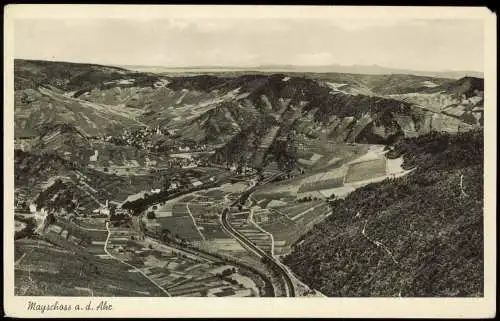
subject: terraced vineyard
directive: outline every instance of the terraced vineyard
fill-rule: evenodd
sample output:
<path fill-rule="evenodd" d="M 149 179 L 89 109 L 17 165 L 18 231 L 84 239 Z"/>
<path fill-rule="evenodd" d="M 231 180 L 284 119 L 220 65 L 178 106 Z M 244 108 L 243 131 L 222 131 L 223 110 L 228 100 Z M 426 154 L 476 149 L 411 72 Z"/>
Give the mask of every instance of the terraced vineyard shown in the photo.
<path fill-rule="evenodd" d="M 249 222 L 249 218 L 250 212 L 230 212 L 228 218 L 230 223 L 237 231 L 241 233 L 245 236 L 253 243 L 258 247 L 266 252 L 271 253 L 272 247 L 272 240 L 270 235 L 262 231 Z"/>

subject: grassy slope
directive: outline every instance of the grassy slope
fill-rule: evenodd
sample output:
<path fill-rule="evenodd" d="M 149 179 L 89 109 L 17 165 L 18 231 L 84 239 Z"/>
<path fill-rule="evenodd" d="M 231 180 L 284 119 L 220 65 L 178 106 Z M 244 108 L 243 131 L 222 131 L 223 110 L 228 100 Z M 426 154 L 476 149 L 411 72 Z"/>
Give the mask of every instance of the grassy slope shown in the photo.
<path fill-rule="evenodd" d="M 483 135 L 482 130 L 453 136 L 433 134 L 401 142 L 392 154 L 405 156 L 404 166 L 408 168 L 417 165 L 417 169 L 406 177 L 369 185 L 356 191 L 344 200 L 337 201 L 332 204 L 333 214 L 303 237 L 304 241 L 286 258 L 286 262 L 304 282 L 330 296 L 396 296 L 400 293 L 404 296 L 481 296 L 483 292 Z M 392 253 L 394 261 L 382 246 L 377 247 L 362 234 L 363 228 L 370 240 L 380 242 Z M 465 196 L 460 191 L 460 178 L 463 174 Z"/>
<path fill-rule="evenodd" d="M 160 296 L 164 294 L 146 279 L 137 273 L 127 272 L 130 268 L 114 260 L 106 260 L 97 258 L 58 236 L 48 235 L 45 240 L 56 242 L 52 247 L 38 243 L 37 239 L 25 239 L 21 241 L 17 241 L 15 245 L 16 259 L 19 259 L 26 252 L 24 259 L 19 263 L 15 272 L 15 295 L 27 295 L 40 296 L 47 295 L 72 296 L 78 295 L 87 296 L 91 293 L 77 291 L 74 287 L 90 288 L 95 296 L 145 296 L 133 291 L 142 291 L 149 292 L 149 296 Z"/>
<path fill-rule="evenodd" d="M 122 78 L 126 74 L 130 74 L 131 72 L 121 68 L 104 66 L 103 65 L 45 61 L 16 59 L 14 62 L 15 84 L 15 89 L 18 90 L 29 88 L 35 89 L 41 85 L 51 85 L 64 90 L 78 90 L 84 88 L 94 88 L 99 84 L 103 82 Z"/>

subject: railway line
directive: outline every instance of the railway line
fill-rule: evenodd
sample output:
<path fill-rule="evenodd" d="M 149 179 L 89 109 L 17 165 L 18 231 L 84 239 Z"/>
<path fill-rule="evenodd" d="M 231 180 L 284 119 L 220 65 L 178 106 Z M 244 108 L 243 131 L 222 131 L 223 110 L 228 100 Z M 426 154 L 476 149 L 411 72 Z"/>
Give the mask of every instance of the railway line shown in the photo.
<path fill-rule="evenodd" d="M 225 207 L 221 215 L 221 225 L 227 232 L 241 243 L 243 243 L 247 249 L 248 249 L 261 259 L 263 259 L 272 269 L 280 274 L 285 283 L 287 295 L 289 297 L 295 297 L 296 295 L 294 286 L 290 276 L 285 268 L 277 262 L 275 258 L 259 248 L 245 236 L 234 228 L 231 225 L 228 219 L 228 216 L 230 207 L 235 205 L 239 203 L 244 203 L 245 199 L 253 192 L 257 185 L 248 189 L 237 199 L 230 204 L 230 206 Z"/>

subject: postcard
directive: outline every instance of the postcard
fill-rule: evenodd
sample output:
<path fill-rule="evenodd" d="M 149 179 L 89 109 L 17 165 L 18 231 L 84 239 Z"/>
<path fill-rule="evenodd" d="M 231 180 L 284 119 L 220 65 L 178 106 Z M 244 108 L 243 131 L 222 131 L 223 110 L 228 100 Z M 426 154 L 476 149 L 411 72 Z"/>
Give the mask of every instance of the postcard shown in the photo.
<path fill-rule="evenodd" d="M 4 48 L 4 308 L 9 317 L 166 317 L 494 317 L 496 313 L 496 16 L 483 7 L 232 6 L 170 5 L 13 5 L 6 6 Z"/>

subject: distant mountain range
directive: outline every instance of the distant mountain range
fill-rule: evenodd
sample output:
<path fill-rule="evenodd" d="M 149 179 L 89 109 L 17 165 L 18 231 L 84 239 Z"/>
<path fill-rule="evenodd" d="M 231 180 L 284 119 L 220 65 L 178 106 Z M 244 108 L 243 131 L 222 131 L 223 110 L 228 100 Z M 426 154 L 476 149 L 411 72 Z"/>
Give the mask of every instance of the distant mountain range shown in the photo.
<path fill-rule="evenodd" d="M 189 66 L 179 67 L 157 66 L 135 65 L 121 65 L 122 68 L 139 71 L 164 72 L 215 72 L 219 71 L 223 72 L 234 71 L 248 71 L 271 72 L 293 72 L 324 73 L 338 73 L 359 74 L 378 75 L 401 74 L 446 78 L 461 78 L 467 76 L 471 77 L 484 78 L 484 73 L 479 71 L 461 70 L 424 71 L 405 69 L 398 69 L 385 67 L 377 65 L 331 65 L 309 66 L 285 65 L 273 65 L 245 66 L 241 67 L 237 66 Z"/>

